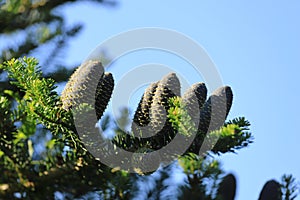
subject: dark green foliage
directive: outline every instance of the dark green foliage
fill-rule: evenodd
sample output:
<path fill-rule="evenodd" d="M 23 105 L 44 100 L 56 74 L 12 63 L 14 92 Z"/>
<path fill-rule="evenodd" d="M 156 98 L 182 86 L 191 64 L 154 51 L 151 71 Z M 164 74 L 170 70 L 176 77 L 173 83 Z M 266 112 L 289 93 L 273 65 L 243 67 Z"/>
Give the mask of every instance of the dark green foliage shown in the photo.
<path fill-rule="evenodd" d="M 68 7 L 69 5 L 81 2 L 92 3 L 100 7 L 102 5 L 113 6 L 117 5 L 117 2 L 113 0 L 50 0 L 8 0 L 0 2 L 0 41 L 1 45 L 0 54 L 0 64 L 13 58 L 17 58 L 30 55 L 39 56 L 40 61 L 48 72 L 44 72 L 44 77 L 51 77 L 57 82 L 64 82 L 69 78 L 73 71 L 73 69 L 77 64 L 66 66 L 65 61 L 66 48 L 71 40 L 77 36 L 82 31 L 84 26 L 79 22 L 72 24 L 67 23 L 67 18 L 62 11 L 62 7 Z M 16 86 L 9 84 L 9 81 L 1 69 L 0 70 L 0 91 L 9 90 L 21 93 Z"/>
<path fill-rule="evenodd" d="M 158 122 L 164 126 L 169 126 L 157 135 L 146 138 L 137 137 L 133 134 L 124 132 L 124 128 L 128 123 L 128 110 L 124 110 L 118 122 L 120 126 L 114 128 L 115 136 L 112 140 L 113 144 L 129 151 L 145 153 L 154 152 L 155 148 L 162 147 L 167 144 L 171 134 L 179 134 L 183 142 L 195 133 L 197 138 L 202 134 L 210 141 L 217 140 L 204 157 L 199 156 L 192 146 L 182 155 L 173 154 L 175 161 L 171 165 L 161 166 L 156 175 L 152 176 L 148 173 L 141 171 L 145 166 L 136 169 L 142 176 L 131 174 L 116 167 L 112 169 L 104 165 L 89 152 L 78 136 L 78 127 L 73 124 L 78 112 L 90 115 L 95 115 L 95 121 L 89 121 L 85 128 L 87 133 L 93 130 L 96 120 L 102 118 L 102 130 L 110 129 L 110 117 L 101 117 L 111 95 L 113 87 L 112 75 L 104 72 L 100 63 L 92 61 L 84 64 L 73 74 L 64 91 L 61 98 L 54 91 L 55 83 L 52 79 L 43 77 L 36 60 L 31 58 L 13 59 L 0 65 L 0 69 L 6 71 L 12 84 L 16 85 L 22 94 L 8 90 L 0 91 L 0 174 L 0 199 L 16 199 L 16 194 L 20 194 L 20 199 L 54 199 L 54 192 L 60 192 L 72 199 L 82 197 L 90 192 L 97 194 L 103 199 L 131 199 L 144 190 L 135 183 L 153 179 L 152 186 L 147 192 L 146 198 L 161 199 L 165 198 L 217 200 L 234 199 L 236 184 L 234 176 L 230 174 L 225 176 L 218 162 L 210 156 L 210 152 L 216 154 L 232 152 L 246 146 L 253 141 L 249 129 L 250 123 L 244 118 L 237 118 L 224 123 L 232 102 L 232 95 L 229 87 L 222 88 L 213 93 L 205 104 L 206 92 L 205 84 L 196 84 L 189 89 L 181 99 L 180 94 L 180 84 L 175 74 L 168 75 L 156 84 L 151 85 L 142 99 L 135 115 L 136 123 L 141 127 L 153 123 L 152 120 L 158 120 L 166 118 L 167 123 Z M 201 110 L 215 98 L 221 104 L 225 104 L 225 117 L 219 128 L 204 135 L 195 124 L 197 117 L 192 108 L 199 107 L 198 119 L 201 124 Z M 261 199 L 269 198 L 281 189 L 284 198 L 293 200 L 298 192 L 292 176 L 284 176 L 281 185 L 272 181 L 267 183 L 261 193 Z M 166 181 L 173 175 L 169 172 L 179 163 L 185 180 L 181 185 L 175 186 L 177 194 L 165 194 L 166 190 L 171 188 Z M 33 138 L 38 134 L 51 134 L 50 140 L 46 141 L 43 153 L 38 154 Z M 137 162 L 137 167 L 141 159 L 150 159 L 150 162 L 160 157 L 139 156 L 130 160 Z M 159 110 L 152 110 L 159 104 Z M 221 96 L 229 100 L 220 100 Z"/>
<path fill-rule="evenodd" d="M 187 177 L 187 182 L 180 188 L 182 193 L 178 199 L 197 199 L 210 200 L 215 199 L 215 195 L 218 188 L 218 183 L 217 183 L 221 176 L 224 172 L 221 170 L 219 162 L 208 157 L 206 158 L 200 157 L 194 154 L 187 154 L 179 159 L 179 163 Z"/>
<path fill-rule="evenodd" d="M 48 52 L 45 52 L 45 59 L 49 62 L 58 55 L 59 51 L 67 44 L 69 39 L 75 36 L 79 33 L 83 26 L 79 23 L 71 26 L 67 26 L 65 18 L 61 12 L 57 12 L 57 8 L 68 3 L 80 2 L 80 0 L 61 0 L 41 1 L 43 0 L 34 1 L 24 0 L 26 1 L 14 0 L 8 0 L 3 4 L 1 5 L 0 14 L 0 34 L 12 37 L 19 38 L 15 35 L 25 33 L 26 37 L 25 40 L 20 40 L 13 45 L 3 49 L 0 58 L 0 63 L 15 57 L 21 57 L 28 54 L 34 50 L 42 49 L 42 47 L 48 45 Z M 113 5 L 117 2 L 105 0 L 90 0 L 90 2 L 100 3 L 109 5 Z"/>
<path fill-rule="evenodd" d="M 216 154 L 230 152 L 234 152 L 239 149 L 246 147 L 253 142 L 253 138 L 250 132 L 248 132 L 250 124 L 245 118 L 241 117 L 243 118 L 237 118 L 227 123 L 225 123 L 224 127 L 216 131 L 211 132 L 210 134 L 212 138 L 217 138 L 217 141 L 211 151 Z"/>
<path fill-rule="evenodd" d="M 4 94 L 1 94 L 0 101 L 0 106 L 1 104 L 0 111 L 0 120 L 1 118 L 0 125 L 0 132 L 2 137 L 6 136 L 7 138 L 9 133 L 15 131 L 15 127 L 13 122 L 12 119 L 12 111 L 8 108 L 11 108 L 11 102 L 6 98 L 8 97 L 2 96 Z M 8 141 L 12 139 L 11 137 L 10 137 L 6 139 L 8 139 Z"/>
<path fill-rule="evenodd" d="M 115 174 L 117 178 L 121 172 L 110 172 L 110 169 L 104 166 L 85 150 L 76 133 L 73 123 L 72 114 L 62 108 L 62 104 L 58 95 L 53 91 L 54 87 L 54 80 L 42 78 L 42 73 L 38 70 L 36 59 L 27 58 L 18 60 L 14 59 L 0 66 L 0 69 L 7 71 L 9 76 L 12 80 L 12 84 L 17 85 L 25 94 L 21 97 L 11 91 L 7 91 L 1 94 L 0 102 L 1 116 L 0 128 L 1 132 L 0 143 L 0 171 L 2 175 L 0 181 L 0 199 L 14 199 L 15 192 L 22 193 L 21 198 L 32 199 L 53 199 L 54 191 L 60 191 L 65 192 L 75 197 L 83 195 L 96 189 L 105 191 L 113 185 L 117 185 L 118 179 L 107 178 Z M 39 158 L 33 157 L 37 153 L 31 137 L 40 132 L 36 132 L 36 125 L 41 126 L 51 132 L 51 139 L 47 142 L 45 152 Z M 6 96 L 14 98 L 16 106 L 13 106 Z M 121 187 L 114 187 L 115 190 Z M 65 146 L 68 150 L 63 150 Z M 118 191 L 116 197 L 120 195 Z"/>
<path fill-rule="evenodd" d="M 299 188 L 299 183 L 296 183 L 296 179 L 291 175 L 283 175 L 281 179 L 281 185 L 282 195 L 283 193 L 282 199 L 287 200 L 292 200 L 296 199 L 297 195 L 299 192 L 300 186 Z"/>

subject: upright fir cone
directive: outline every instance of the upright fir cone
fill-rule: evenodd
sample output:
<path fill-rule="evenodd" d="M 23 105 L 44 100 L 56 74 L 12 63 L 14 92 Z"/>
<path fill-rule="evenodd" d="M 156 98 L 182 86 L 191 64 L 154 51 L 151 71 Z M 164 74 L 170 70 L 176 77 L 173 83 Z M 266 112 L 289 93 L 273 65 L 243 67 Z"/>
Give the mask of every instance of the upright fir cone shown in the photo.
<path fill-rule="evenodd" d="M 234 200 L 236 192 L 236 179 L 234 175 L 233 174 L 229 174 L 224 177 L 219 186 L 217 193 L 218 197 L 223 200 Z"/>
<path fill-rule="evenodd" d="M 104 71 L 104 69 L 101 63 L 97 61 L 89 61 L 84 63 L 72 74 L 72 75 L 66 85 L 62 93 L 61 98 L 63 105 L 62 107 L 67 110 L 68 110 L 73 107 L 79 106 L 79 104 L 83 103 L 87 103 L 89 104 L 95 100 L 94 96 L 95 92 L 96 91 L 90 91 L 90 88 L 96 88 L 98 82 L 103 75 Z"/>
<path fill-rule="evenodd" d="M 112 94 L 114 86 L 114 81 L 113 77 L 111 73 L 105 72 L 103 76 L 99 81 L 96 89 L 95 98 L 95 107 L 97 119 L 98 120 L 101 118 L 108 104 Z"/>
<path fill-rule="evenodd" d="M 151 105 L 153 101 L 153 97 L 155 93 L 158 83 L 157 81 L 156 83 L 152 83 L 145 91 L 141 99 L 134 115 L 133 122 L 131 128 L 132 132 L 136 135 L 140 135 L 142 132 L 143 131 L 151 131 L 145 127 L 150 123 L 150 111 Z"/>
<path fill-rule="evenodd" d="M 281 200 L 282 196 L 281 188 L 280 184 L 277 181 L 273 180 L 269 180 L 264 186 L 260 194 L 259 199 L 260 200 Z"/>
<path fill-rule="evenodd" d="M 197 137 L 197 129 L 199 124 L 200 116 L 200 111 L 204 104 L 207 96 L 207 89 L 204 83 L 196 83 L 186 90 L 182 98 L 183 108 L 187 110 L 186 111 L 189 116 L 187 117 L 192 121 L 187 125 L 194 127 L 189 129 L 189 134 L 192 135 L 196 135 Z M 187 152 L 193 152 L 194 147 L 193 143 L 196 143 L 197 139 L 198 138 L 195 138 L 189 149 L 188 148 Z M 187 142 L 190 140 L 182 135 L 177 137 L 182 137 L 182 142 L 186 141 Z"/>
<path fill-rule="evenodd" d="M 114 81 L 112 76 L 109 72 L 104 74 L 104 69 L 100 61 L 87 61 L 80 66 L 71 76 L 62 93 L 61 98 L 63 105 L 62 107 L 67 110 L 77 107 L 81 104 L 85 103 L 95 107 L 97 120 L 101 118 L 111 96 L 114 85 Z"/>
<path fill-rule="evenodd" d="M 182 98 L 183 102 L 188 113 L 192 119 L 194 123 L 194 125 L 198 126 L 199 122 L 200 115 L 199 114 L 202 107 L 207 97 L 207 89 L 205 84 L 203 83 L 195 83 L 189 88 L 187 90 L 184 94 Z"/>
<path fill-rule="evenodd" d="M 169 102 L 170 98 L 178 96 L 180 96 L 180 83 L 178 78 L 175 73 L 171 73 L 162 78 L 164 79 L 162 79 L 158 84 L 155 93 L 153 97 L 153 102 L 151 106 L 150 113 L 150 115 L 152 131 L 157 134 L 158 137 L 154 138 L 155 141 L 159 142 L 161 141 L 160 137 L 163 137 L 163 142 L 169 142 L 166 140 L 171 140 L 174 135 L 175 134 L 171 124 L 168 119 L 167 117 L 168 111 L 170 107 Z"/>
<path fill-rule="evenodd" d="M 229 86 L 225 86 L 217 89 L 216 89 L 205 103 L 203 107 L 200 112 L 200 120 L 199 124 L 198 131 L 204 134 L 205 134 L 209 131 L 213 131 L 218 129 L 223 125 L 232 105 L 233 98 L 233 94 L 231 89 Z"/>
<path fill-rule="evenodd" d="M 155 93 L 158 83 L 157 81 L 156 83 L 152 83 L 146 90 L 140 102 L 136 112 L 135 115 L 134 120 L 138 125 L 142 126 L 147 125 L 150 121 L 150 114 L 149 114 L 152 102 L 153 102 L 153 97 Z"/>
<path fill-rule="evenodd" d="M 205 138 L 207 133 L 218 129 L 222 127 L 229 112 L 232 104 L 233 96 L 231 89 L 229 86 L 224 86 L 226 87 L 221 87 L 214 91 L 207 101 L 204 104 L 200 111 L 200 118 L 198 128 L 198 133 L 192 144 L 190 145 L 189 152 L 194 152 L 192 153 L 198 154 L 201 147 Z M 209 148 L 211 147 L 206 147 Z"/>

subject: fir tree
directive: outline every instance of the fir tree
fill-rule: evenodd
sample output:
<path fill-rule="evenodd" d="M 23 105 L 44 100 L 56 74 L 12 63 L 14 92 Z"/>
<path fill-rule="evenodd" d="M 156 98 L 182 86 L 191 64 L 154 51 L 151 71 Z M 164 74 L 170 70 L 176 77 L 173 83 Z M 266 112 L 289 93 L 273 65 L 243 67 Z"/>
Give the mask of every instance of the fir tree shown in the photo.
<path fill-rule="evenodd" d="M 100 62 L 94 63 L 99 72 L 99 80 L 91 75 L 91 64 L 83 63 L 87 68 L 85 76 L 79 72 L 73 74 L 61 97 L 55 91 L 55 83 L 68 80 L 73 71 L 62 64 L 58 59 L 70 39 L 74 38 L 82 29 L 83 25 L 78 23 L 68 27 L 63 15 L 57 11 L 60 6 L 81 1 L 71 0 L 32 1 L 8 0 L 4 3 L 0 2 L 0 34 L 3 38 L 14 39 L 23 34 L 27 36 L 13 45 L 8 44 L 1 50 L 0 63 L 0 141 L 0 199 L 142 199 L 234 199 L 236 192 L 235 176 L 223 171 L 221 165 L 215 158 L 223 154 L 234 152 L 251 144 L 254 139 L 249 131 L 250 123 L 243 117 L 225 120 L 231 107 L 233 95 L 230 87 L 225 86 L 208 95 L 205 83 L 195 83 L 181 97 L 178 91 L 180 84 L 175 74 L 170 74 L 149 86 L 142 97 L 134 116 L 131 132 L 126 132 L 113 121 L 109 115 L 102 116 L 113 91 L 114 84 L 113 75 L 103 70 Z M 106 166 L 96 158 L 86 148 L 85 144 L 79 137 L 74 121 L 74 111 L 85 112 L 91 109 L 97 120 L 101 119 L 102 131 L 111 130 L 116 134 L 111 140 L 113 144 L 129 151 L 146 154 L 137 159 L 152 160 L 146 156 L 148 152 L 155 151 L 168 144 L 177 135 L 183 144 L 195 135 L 194 140 L 183 154 L 172 153 L 170 158 L 173 162 L 168 165 L 161 165 L 153 172 L 143 172 L 148 166 L 139 166 L 134 173 L 129 173 L 125 170 Z M 291 175 L 284 175 L 280 182 L 273 180 L 267 181 L 260 194 L 256 194 L 259 199 L 277 199 L 294 200 L 299 192 L 297 183 Z M 35 58 L 24 58 L 34 52 L 43 53 L 41 62 L 44 67 L 54 67 L 54 72 L 45 74 Z M 124 109 L 117 123 L 124 127 L 128 125 L 128 110 Z M 104 5 L 115 5 L 116 1 L 104 0 L 85 0 Z M 91 94 L 85 90 L 91 83 L 95 84 L 95 93 L 87 98 L 77 98 Z M 149 134 L 159 126 L 164 128 L 156 136 L 140 138 Z M 212 116 L 212 106 L 224 108 L 216 116 Z M 179 183 L 174 183 L 174 176 L 179 174 L 182 178 Z M 75 87 L 74 82 L 80 82 Z M 199 153 L 204 144 L 204 149 Z"/>
<path fill-rule="evenodd" d="M 174 161 L 169 165 L 162 165 L 153 173 L 143 173 L 143 166 L 133 174 L 121 169 L 109 167 L 103 164 L 90 153 L 78 136 L 73 117 L 73 110 L 86 110 L 80 104 L 85 104 L 90 102 L 81 102 L 80 95 L 73 95 L 76 90 L 72 90 L 72 81 L 85 83 L 87 76 L 83 73 L 75 73 L 66 86 L 64 96 L 60 97 L 54 90 L 55 81 L 50 78 L 44 78 L 36 59 L 25 57 L 21 59 L 13 59 L 2 64 L 0 69 L 6 71 L 11 84 L 15 85 L 22 93 L 6 90 L 1 92 L 0 105 L 1 112 L 0 137 L 0 162 L 1 166 L 0 193 L 2 199 L 53 199 L 61 195 L 66 199 L 79 197 L 107 199 L 133 199 L 143 193 L 144 198 L 159 199 L 165 198 L 192 199 L 234 199 L 236 187 L 235 177 L 231 175 L 226 175 L 214 157 L 226 153 L 234 152 L 246 146 L 252 142 L 252 136 L 249 132 L 250 123 L 242 117 L 225 122 L 225 117 L 222 126 L 205 134 L 199 126 L 194 126 L 196 118 L 190 115 L 185 96 L 174 95 L 167 80 L 163 92 L 152 93 L 162 106 L 160 109 L 166 109 L 169 128 L 156 137 L 149 137 L 142 141 L 131 132 L 127 133 L 105 124 L 109 121 L 107 117 L 96 116 L 103 118 L 102 129 L 114 129 L 116 133 L 112 140 L 114 144 L 125 149 L 136 150 L 146 153 L 153 148 L 167 144 L 170 137 L 180 134 L 183 141 L 190 136 L 189 131 L 196 131 L 197 142 L 206 137 L 212 141 L 217 137 L 219 138 L 210 151 L 205 152 L 205 156 L 196 154 L 191 147 L 182 155 L 173 154 Z M 290 176 L 285 176 L 280 184 L 275 181 L 267 182 L 260 195 L 260 199 L 267 199 L 281 196 L 286 199 L 294 199 L 297 193 L 297 186 L 294 179 Z M 100 89 L 108 84 L 110 89 L 114 81 L 105 81 L 105 77 L 111 80 L 113 76 L 103 72 L 102 77 L 94 87 L 98 88 L 96 95 L 87 97 L 96 101 L 96 105 L 92 104 L 97 111 L 100 105 L 100 113 L 108 102 L 108 98 L 99 98 L 99 96 L 111 94 L 111 90 Z M 199 118 L 199 124 L 203 124 L 200 120 L 213 119 L 209 116 L 201 117 L 201 111 L 213 99 L 227 94 L 228 86 L 212 93 L 200 109 Z M 170 169 L 178 169 L 184 178 L 178 185 L 172 185 L 168 180 L 173 176 Z M 39 142 L 34 138 L 43 133 L 51 136 L 44 144 L 46 148 L 39 152 L 37 146 Z M 82 65 L 80 70 L 88 69 L 92 70 L 91 66 L 101 64 L 90 62 Z M 139 184 L 148 182 L 152 184 L 146 191 L 141 191 Z M 147 118 L 147 112 L 141 112 L 139 107 L 135 116 L 141 115 L 139 119 Z M 200 99 L 194 103 L 203 102 L 202 98 L 206 95 L 194 94 Z M 163 79 L 162 84 L 169 78 L 176 80 L 174 74 Z M 166 193 L 172 189 L 176 188 L 177 193 Z M 152 120 L 161 120 L 161 115 Z M 231 104 L 229 99 L 225 105 Z M 150 102 L 150 110 L 157 107 L 152 107 Z M 199 91 L 191 88 L 189 91 Z"/>

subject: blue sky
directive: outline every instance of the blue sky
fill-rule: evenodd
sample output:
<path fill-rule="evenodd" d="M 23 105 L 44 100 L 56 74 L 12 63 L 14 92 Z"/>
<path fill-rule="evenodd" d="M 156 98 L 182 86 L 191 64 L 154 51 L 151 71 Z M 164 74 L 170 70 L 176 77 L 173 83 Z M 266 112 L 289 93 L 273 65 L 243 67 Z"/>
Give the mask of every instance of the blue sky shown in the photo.
<path fill-rule="evenodd" d="M 299 158 L 300 148 L 300 134 L 298 126 L 300 122 L 299 112 L 300 92 L 299 88 L 300 46 L 300 2 L 296 0 L 282 1 L 277 0 L 227 1 L 209 0 L 211 1 L 193 0 L 187 2 L 166 0 L 140 1 L 136 0 L 126 1 L 122 0 L 115 9 L 98 6 L 97 4 L 82 3 L 64 7 L 62 11 L 66 14 L 69 24 L 79 21 L 85 23 L 85 29 L 76 39 L 72 40 L 68 48 L 65 58 L 66 63 L 74 64 L 82 62 L 96 46 L 108 38 L 119 33 L 136 28 L 147 27 L 158 27 L 172 29 L 187 35 L 204 47 L 217 67 L 225 84 L 232 87 L 234 94 L 234 103 L 229 118 L 244 116 L 252 123 L 251 130 L 255 138 L 254 144 L 236 154 L 230 154 L 219 157 L 226 171 L 235 173 L 238 178 L 238 193 L 236 199 L 243 200 L 257 199 L 260 191 L 266 181 L 273 178 L 278 179 L 285 173 L 291 173 L 300 181 L 300 162 Z M 124 65 L 128 67 L 151 62 L 161 63 L 171 65 L 178 70 L 184 69 L 185 64 L 173 56 L 151 52 L 144 52 L 125 56 L 118 62 L 113 70 L 118 71 L 120 65 Z"/>

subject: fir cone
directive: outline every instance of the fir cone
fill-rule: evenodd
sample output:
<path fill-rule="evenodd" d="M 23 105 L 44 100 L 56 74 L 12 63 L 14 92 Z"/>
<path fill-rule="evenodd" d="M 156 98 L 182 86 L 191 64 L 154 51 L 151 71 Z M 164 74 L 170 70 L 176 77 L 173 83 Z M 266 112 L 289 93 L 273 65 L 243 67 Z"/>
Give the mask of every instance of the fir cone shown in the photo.
<path fill-rule="evenodd" d="M 114 86 L 114 81 L 113 77 L 111 73 L 105 72 L 103 76 L 98 83 L 96 90 L 95 97 L 95 107 L 97 119 L 99 120 L 102 116 L 108 104 L 112 94 Z"/>
<path fill-rule="evenodd" d="M 259 199 L 260 200 L 281 200 L 282 193 L 281 192 L 281 188 L 280 184 L 277 181 L 273 180 L 269 180 L 264 186 L 260 194 Z"/>
<path fill-rule="evenodd" d="M 147 125 L 150 121 L 150 114 L 149 114 L 153 98 L 154 94 L 156 90 L 157 86 L 158 83 L 152 83 L 146 90 L 140 102 L 134 117 L 134 120 L 138 125 L 143 126 Z"/>
<path fill-rule="evenodd" d="M 158 83 L 157 81 L 156 83 L 152 83 L 146 90 L 143 95 L 141 99 L 134 115 L 133 122 L 131 128 L 132 132 L 137 136 L 141 136 L 142 132 L 149 131 L 150 131 L 149 128 L 145 127 L 150 123 L 150 111 L 151 105 L 153 101 L 153 97 L 157 87 Z"/>
<path fill-rule="evenodd" d="M 153 138 L 152 142 L 159 145 L 155 148 L 160 148 L 170 141 L 175 135 L 175 131 L 172 127 L 172 125 L 169 121 L 167 117 L 168 111 L 170 107 L 169 102 L 170 98 L 180 96 L 180 83 L 175 73 L 171 73 L 167 75 L 159 82 L 153 98 L 153 102 L 151 106 L 150 112 L 151 126 L 153 134 L 156 134 L 157 136 Z"/>
<path fill-rule="evenodd" d="M 157 132 L 161 131 L 167 121 L 167 114 L 169 107 L 170 109 L 169 103 L 169 99 L 176 96 L 180 96 L 180 83 L 175 73 L 171 73 L 167 75 L 160 81 L 159 82 L 153 98 L 153 102 L 151 106 L 150 116 L 152 125 L 153 126 L 153 130 Z"/>
<path fill-rule="evenodd" d="M 99 133 L 99 129 L 95 127 L 96 124 L 102 115 L 107 105 L 112 93 L 114 81 L 110 73 L 104 73 L 104 69 L 101 63 L 97 61 L 87 61 L 80 66 L 73 74 L 63 90 L 61 98 L 63 104 L 63 108 L 67 110 L 72 109 L 74 122 L 76 126 L 76 131 L 78 134 L 86 149 L 94 155 L 100 152 L 111 152 L 106 149 L 112 147 L 107 145 L 107 144 Z"/>
<path fill-rule="evenodd" d="M 84 63 L 73 73 L 65 87 L 62 93 L 61 98 L 63 105 L 62 107 L 67 110 L 68 110 L 73 107 L 79 106 L 80 104 L 85 103 L 91 104 L 95 99 L 95 92 L 97 91 L 91 91 L 90 87 L 96 89 L 97 84 L 100 79 L 102 78 L 104 71 L 104 69 L 101 63 L 97 61 L 89 61 Z"/>
<path fill-rule="evenodd" d="M 233 174 L 229 174 L 225 176 L 219 185 L 219 187 L 217 193 L 219 198 L 223 200 L 234 200 L 236 192 L 236 179 L 234 175 Z"/>
<path fill-rule="evenodd" d="M 199 154 L 199 152 L 207 133 L 218 129 L 222 127 L 229 112 L 232 104 L 233 96 L 231 89 L 229 86 L 224 86 L 226 87 L 221 87 L 214 91 L 207 101 L 204 104 L 200 111 L 200 118 L 198 127 L 198 131 L 197 135 L 195 139 L 191 145 L 188 151 L 197 154 Z M 206 146 L 205 149 L 210 150 L 211 146 Z M 206 144 L 210 145 L 210 143 Z"/>
<path fill-rule="evenodd" d="M 207 97 L 207 89 L 204 83 L 195 83 L 186 91 L 182 98 L 183 102 L 188 113 L 189 114 L 193 121 L 194 125 L 198 126 L 200 117 L 200 111 Z"/>
<path fill-rule="evenodd" d="M 203 107 L 200 112 L 200 120 L 199 124 L 198 131 L 204 134 L 208 132 L 213 131 L 218 129 L 223 125 L 232 105 L 233 97 L 232 91 L 230 87 L 228 86 L 224 86 L 226 87 L 221 87 L 214 91 L 207 101 L 205 103 Z"/>
<path fill-rule="evenodd" d="M 155 150 L 161 148 L 166 140 L 166 138 L 170 138 L 170 132 L 174 132 L 170 123 L 167 118 L 168 109 L 170 108 L 169 103 L 169 98 L 181 95 L 180 94 L 180 84 L 178 79 L 175 73 L 170 73 L 164 77 L 158 82 L 151 84 L 146 90 L 144 94 L 139 103 L 139 105 L 135 113 L 131 129 L 135 137 L 143 137 L 139 140 L 142 144 L 146 144 Z"/>

